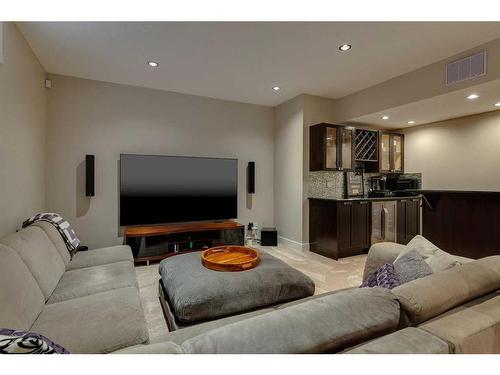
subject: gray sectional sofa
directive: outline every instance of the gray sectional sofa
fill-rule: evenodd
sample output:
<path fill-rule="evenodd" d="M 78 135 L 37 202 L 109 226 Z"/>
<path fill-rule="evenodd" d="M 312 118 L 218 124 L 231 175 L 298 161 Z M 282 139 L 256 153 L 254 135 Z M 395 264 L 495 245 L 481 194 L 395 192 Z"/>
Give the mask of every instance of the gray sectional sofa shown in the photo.
<path fill-rule="evenodd" d="M 404 284 L 392 290 L 377 288 L 348 289 L 315 296 L 278 306 L 189 327 L 170 333 L 165 342 L 148 345 L 140 345 L 122 350 L 116 353 L 350 353 L 500 353 L 500 255 L 476 260 L 457 258 L 462 265 Z M 394 261 L 405 246 L 392 243 L 382 243 L 372 246 L 368 255 L 364 278 L 385 263 Z"/>
<path fill-rule="evenodd" d="M 476 260 L 458 258 L 462 265 L 409 282 L 391 290 L 379 288 L 357 288 L 341 290 L 191 326 L 169 333 L 164 342 L 148 344 L 148 336 L 137 285 L 131 251 L 127 246 L 118 246 L 76 253 L 72 260 L 59 234 L 49 223 L 40 222 L 0 240 L 0 327 L 38 332 L 75 353 L 339 353 L 500 353 L 500 255 Z M 405 246 L 389 243 L 372 245 L 367 258 L 364 279 L 385 263 L 394 261 Z"/>
<path fill-rule="evenodd" d="M 147 342 L 148 337 L 144 315 L 141 305 L 131 250 L 128 246 L 118 246 L 81 252 L 77 252 L 72 259 L 58 231 L 48 222 L 38 222 L 26 228 L 0 239 L 0 327 L 34 332 L 44 335 L 73 353 L 108 353 L 130 346 Z"/>

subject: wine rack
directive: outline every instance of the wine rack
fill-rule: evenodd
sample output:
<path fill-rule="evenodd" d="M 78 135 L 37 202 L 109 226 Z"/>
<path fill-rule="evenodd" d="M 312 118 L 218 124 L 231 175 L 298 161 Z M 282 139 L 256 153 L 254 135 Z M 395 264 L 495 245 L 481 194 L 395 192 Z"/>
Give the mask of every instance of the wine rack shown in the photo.
<path fill-rule="evenodd" d="M 355 136 L 355 150 L 354 152 L 356 161 L 367 161 L 374 162 L 378 161 L 378 132 L 370 130 L 362 129 L 356 129 Z"/>

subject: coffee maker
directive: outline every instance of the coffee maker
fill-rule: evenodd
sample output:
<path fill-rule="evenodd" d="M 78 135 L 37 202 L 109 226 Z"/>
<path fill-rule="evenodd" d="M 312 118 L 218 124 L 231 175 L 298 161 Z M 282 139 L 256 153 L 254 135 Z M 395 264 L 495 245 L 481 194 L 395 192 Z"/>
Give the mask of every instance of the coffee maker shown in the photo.
<path fill-rule="evenodd" d="M 370 178 L 370 189 L 368 193 L 369 197 L 382 197 L 389 196 L 391 195 L 389 190 L 387 190 L 386 185 L 387 180 L 385 175 L 380 175 L 382 176 L 374 176 Z"/>

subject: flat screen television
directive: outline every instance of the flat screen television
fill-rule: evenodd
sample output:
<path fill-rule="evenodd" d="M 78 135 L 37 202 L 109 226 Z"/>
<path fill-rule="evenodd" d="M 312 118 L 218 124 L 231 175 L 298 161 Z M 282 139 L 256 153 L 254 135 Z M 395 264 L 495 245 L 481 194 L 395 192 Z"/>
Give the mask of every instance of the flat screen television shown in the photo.
<path fill-rule="evenodd" d="M 237 189 L 238 167 L 237 159 L 168 156 L 125 154 L 120 154 L 120 226 L 193 221 L 230 219 L 237 217 Z"/>

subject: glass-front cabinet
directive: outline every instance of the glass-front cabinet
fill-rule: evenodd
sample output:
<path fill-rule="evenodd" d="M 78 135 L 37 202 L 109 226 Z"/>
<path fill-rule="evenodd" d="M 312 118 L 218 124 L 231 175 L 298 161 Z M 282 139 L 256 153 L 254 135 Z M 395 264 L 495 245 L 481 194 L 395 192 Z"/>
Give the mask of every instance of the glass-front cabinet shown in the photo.
<path fill-rule="evenodd" d="M 404 173 L 404 135 L 400 134 L 392 133 L 380 133 L 380 172 L 397 173 Z"/>
<path fill-rule="evenodd" d="M 337 169 L 338 149 L 337 145 L 338 141 L 337 132 L 337 128 L 331 127 L 326 127 L 326 142 L 325 140 L 326 146 L 326 169 Z"/>
<path fill-rule="evenodd" d="M 393 172 L 403 172 L 403 135 L 399 134 L 393 134 L 391 143 L 393 148 Z"/>
<path fill-rule="evenodd" d="M 310 171 L 325 170 L 349 170 L 353 168 L 353 149 L 354 129 L 350 127 L 345 127 L 341 125 L 321 123 L 310 127 Z"/>
<path fill-rule="evenodd" d="M 341 147 L 341 154 L 340 163 L 341 169 L 346 169 L 348 170 L 353 168 L 353 147 L 354 129 L 345 127 L 339 128 L 341 135 L 341 141 L 340 139 Z"/>

